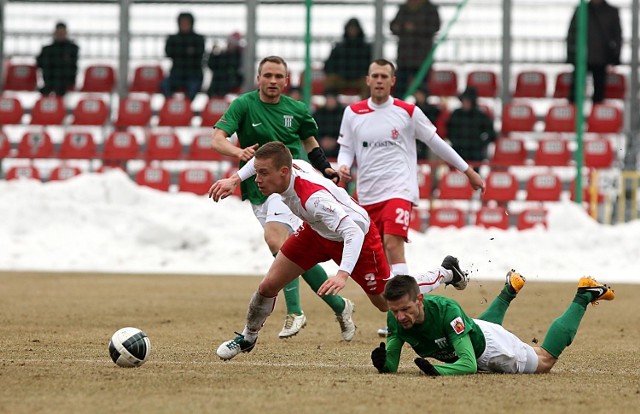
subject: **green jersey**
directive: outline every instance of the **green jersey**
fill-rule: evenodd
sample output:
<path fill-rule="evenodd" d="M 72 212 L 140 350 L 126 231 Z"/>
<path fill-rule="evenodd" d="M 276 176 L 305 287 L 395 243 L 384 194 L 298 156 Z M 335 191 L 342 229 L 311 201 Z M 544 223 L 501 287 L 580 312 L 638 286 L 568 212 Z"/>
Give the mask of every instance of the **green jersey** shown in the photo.
<path fill-rule="evenodd" d="M 408 329 L 404 329 L 396 320 L 390 310 L 388 314 L 387 321 L 389 332 L 387 340 L 387 355 L 385 369 L 390 372 L 396 372 L 398 367 L 403 343 L 408 343 L 420 357 L 432 357 L 448 364 L 459 360 L 453 345 L 465 336 L 469 337 L 476 359 L 484 352 L 486 343 L 484 335 L 472 318 L 468 317 L 457 302 L 449 298 L 433 295 L 424 295 L 424 301 L 425 321 L 421 324 L 416 324 Z"/>
<path fill-rule="evenodd" d="M 230 106 L 215 126 L 230 135 L 237 133 L 241 149 L 257 144 L 263 144 L 274 141 L 280 141 L 288 147 L 294 159 L 308 160 L 307 156 L 302 145 L 301 140 L 317 136 L 317 126 L 306 105 L 287 96 L 281 96 L 279 102 L 274 104 L 262 102 L 259 97 L 259 91 L 257 90 L 242 95 L 233 101 Z M 253 179 L 249 179 L 242 182 L 241 187 L 243 200 L 248 199 L 251 203 L 259 205 L 265 202 L 267 198 L 261 193 Z M 241 162 L 240 167 L 245 164 Z"/>

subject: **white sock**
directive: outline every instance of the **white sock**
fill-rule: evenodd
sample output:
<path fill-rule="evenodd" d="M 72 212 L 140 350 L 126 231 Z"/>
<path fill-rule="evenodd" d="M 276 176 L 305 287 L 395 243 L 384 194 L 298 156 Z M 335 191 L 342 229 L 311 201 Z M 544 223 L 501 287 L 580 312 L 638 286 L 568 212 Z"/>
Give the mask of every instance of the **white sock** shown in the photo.
<path fill-rule="evenodd" d="M 421 293 L 426 294 L 430 292 L 438 287 L 443 283 L 448 283 L 452 281 L 453 275 L 452 271 L 440 266 L 435 269 L 414 276 L 419 286 Z"/>
<path fill-rule="evenodd" d="M 406 263 L 396 263 L 391 265 L 391 270 L 394 275 L 409 275 L 409 271 L 408 266 Z"/>
<path fill-rule="evenodd" d="M 262 296 L 258 291 L 256 291 L 250 301 L 246 319 L 246 325 L 243 331 L 243 334 L 246 341 L 253 342 L 257 339 L 258 334 L 264 323 L 273 310 L 275 306 L 277 296 L 270 298 Z"/>

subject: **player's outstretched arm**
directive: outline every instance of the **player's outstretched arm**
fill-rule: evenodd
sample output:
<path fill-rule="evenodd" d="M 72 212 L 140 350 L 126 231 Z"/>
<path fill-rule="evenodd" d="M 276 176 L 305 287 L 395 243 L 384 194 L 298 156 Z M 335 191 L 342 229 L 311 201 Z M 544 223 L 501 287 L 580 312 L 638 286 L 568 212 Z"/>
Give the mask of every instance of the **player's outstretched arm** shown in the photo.
<path fill-rule="evenodd" d="M 480 176 L 473 168 L 470 167 L 464 172 L 468 179 L 470 184 L 474 190 L 478 190 L 479 188 L 484 194 L 485 188 L 485 182 Z"/>
<path fill-rule="evenodd" d="M 332 294 L 335 295 L 343 289 L 350 274 L 342 270 L 338 270 L 337 274 L 333 277 L 329 277 L 320 287 L 317 292 L 318 295 L 328 295 Z"/>
<path fill-rule="evenodd" d="M 237 173 L 234 173 L 230 178 L 222 179 L 217 181 L 210 187 L 209 192 L 209 198 L 212 198 L 214 202 L 218 202 L 220 200 L 232 195 L 234 191 L 238 184 L 240 184 L 241 180 Z"/>

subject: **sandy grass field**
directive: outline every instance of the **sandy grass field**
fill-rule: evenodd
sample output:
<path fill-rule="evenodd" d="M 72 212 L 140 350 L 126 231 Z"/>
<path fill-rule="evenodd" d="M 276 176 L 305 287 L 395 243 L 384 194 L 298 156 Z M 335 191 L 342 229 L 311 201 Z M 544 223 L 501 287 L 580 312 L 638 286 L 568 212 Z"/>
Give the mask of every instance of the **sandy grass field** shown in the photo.
<path fill-rule="evenodd" d="M 359 330 L 351 344 L 341 341 L 339 327 L 330 309 L 301 282 L 302 300 L 309 324 L 295 337 L 281 341 L 277 336 L 284 318 L 284 301 L 281 297 L 272 316 L 266 322 L 255 350 L 224 363 L 214 354 L 217 346 L 243 328 L 248 299 L 258 285 L 259 277 L 216 277 L 161 275 L 113 275 L 0 273 L 0 413 L 108 413 L 127 412 L 158 413 L 407 413 L 640 413 L 640 285 L 615 285 L 616 300 L 589 307 L 573 344 L 566 349 L 551 374 L 543 375 L 515 375 L 481 374 L 472 376 L 427 378 L 413 365 L 414 353 L 409 347 L 404 349 L 399 373 L 380 375 L 370 363 L 370 351 L 380 343 L 375 330 L 384 325 L 385 317 L 372 306 L 358 286 L 351 281 L 342 293 L 356 304 L 354 319 Z M 563 312 L 575 293 L 576 284 L 528 282 L 509 310 L 503 325 L 527 342 L 541 342 L 551 321 Z M 123 326 L 136 326 L 149 334 L 153 354 L 143 367 L 131 369 L 118 368 L 110 359 L 107 347 L 111 334 Z M 455 298 L 472 317 L 479 314 L 495 296 L 503 284 L 472 280 L 465 291 L 439 288 L 436 293 Z"/>

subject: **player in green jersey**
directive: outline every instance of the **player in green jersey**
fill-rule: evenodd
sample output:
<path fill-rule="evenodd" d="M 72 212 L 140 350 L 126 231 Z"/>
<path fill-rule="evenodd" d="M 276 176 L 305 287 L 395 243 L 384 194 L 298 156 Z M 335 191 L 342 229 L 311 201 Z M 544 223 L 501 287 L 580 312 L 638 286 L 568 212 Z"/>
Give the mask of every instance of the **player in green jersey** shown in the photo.
<path fill-rule="evenodd" d="M 244 94 L 234 100 L 215 126 L 212 145 L 215 150 L 225 155 L 236 157 L 240 160 L 240 167 L 250 160 L 259 146 L 272 141 L 281 141 L 288 147 L 294 158 L 310 161 L 312 165 L 327 177 L 337 182 L 338 175 L 328 162 L 316 140 L 317 126 L 306 105 L 281 94 L 287 83 L 288 76 L 287 63 L 279 56 L 270 56 L 263 59 L 259 64 L 257 77 L 258 89 Z M 281 200 L 280 194 L 276 194 L 266 197 L 260 192 L 254 180 L 250 179 L 244 181 L 241 186 L 243 200 L 247 199 L 251 202 L 254 213 L 263 227 L 265 240 L 271 252 L 275 256 L 288 236 L 300 226 L 301 222 Z M 306 323 L 306 317 L 301 308 L 298 288 L 300 279 L 296 279 L 283 289 L 287 308 L 284 327 L 279 334 L 280 339 L 295 335 Z M 339 322 L 343 339 L 349 341 L 353 338 L 356 328 L 352 320 L 353 306 L 352 302 L 337 295 L 322 295 L 321 298 L 332 308 Z M 315 292 L 327 279 L 327 274 L 321 266 L 317 265 L 302 274 L 303 278 Z M 234 133 L 238 136 L 240 147 L 233 145 L 228 139 Z"/>
<path fill-rule="evenodd" d="M 381 372 L 397 372 L 402 346 L 406 341 L 419 356 L 414 362 L 425 374 L 432 376 L 473 374 L 479 371 L 507 373 L 546 373 L 550 371 L 564 349 L 572 343 L 588 304 L 601 300 L 614 300 L 614 291 L 590 277 L 584 277 L 579 280 L 577 293 L 566 311 L 551 324 L 541 347 L 531 347 L 501 326 L 507 307 L 525 282 L 519 275 L 513 271 L 507 275 L 505 287 L 498 297 L 479 318 L 473 319 L 466 315 L 457 302 L 450 298 L 421 294 L 415 278 L 405 275 L 397 276 L 388 281 L 383 294 L 389 306 L 388 318 L 389 334 L 386 345 L 382 343 L 371 354 L 373 365 Z M 432 365 L 426 357 L 433 358 L 445 363 Z M 513 282 L 521 279 L 519 286 Z"/>

